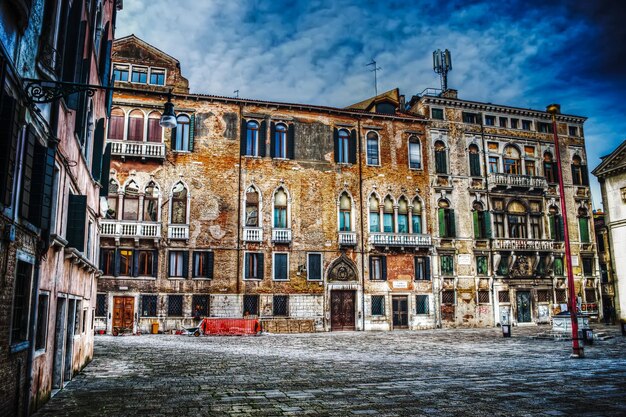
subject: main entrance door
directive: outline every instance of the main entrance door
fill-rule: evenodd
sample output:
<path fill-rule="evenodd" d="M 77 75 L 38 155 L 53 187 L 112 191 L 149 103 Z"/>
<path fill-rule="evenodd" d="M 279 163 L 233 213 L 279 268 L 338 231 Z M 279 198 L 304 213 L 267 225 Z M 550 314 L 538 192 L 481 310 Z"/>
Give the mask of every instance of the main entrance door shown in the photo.
<path fill-rule="evenodd" d="M 113 320 L 113 328 L 130 328 L 132 329 L 134 321 L 134 297 L 114 297 Z"/>
<path fill-rule="evenodd" d="M 350 290 L 333 290 L 331 293 L 331 331 L 346 330 L 355 330 L 355 292 Z"/>
<path fill-rule="evenodd" d="M 531 300 L 529 291 L 516 291 L 517 311 L 517 319 L 518 323 L 524 323 L 532 321 L 531 312 Z"/>
<path fill-rule="evenodd" d="M 407 296 L 392 296 L 393 327 L 395 329 L 408 328 L 408 300 Z"/>

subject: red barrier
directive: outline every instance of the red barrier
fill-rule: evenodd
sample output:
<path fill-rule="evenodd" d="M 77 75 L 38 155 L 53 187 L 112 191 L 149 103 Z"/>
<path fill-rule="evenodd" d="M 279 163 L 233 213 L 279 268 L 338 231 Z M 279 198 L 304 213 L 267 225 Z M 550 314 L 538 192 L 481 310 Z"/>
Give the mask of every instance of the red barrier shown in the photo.
<path fill-rule="evenodd" d="M 208 335 L 254 335 L 261 331 L 261 327 L 259 321 L 256 319 L 246 319 L 240 318 L 236 319 L 230 318 L 204 318 L 199 327 L 203 334 Z"/>

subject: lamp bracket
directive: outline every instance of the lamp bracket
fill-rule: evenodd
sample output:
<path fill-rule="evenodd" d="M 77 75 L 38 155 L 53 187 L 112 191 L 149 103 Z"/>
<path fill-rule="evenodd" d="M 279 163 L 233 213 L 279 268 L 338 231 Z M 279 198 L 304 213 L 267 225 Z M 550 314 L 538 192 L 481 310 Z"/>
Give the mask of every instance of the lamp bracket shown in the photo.
<path fill-rule="evenodd" d="M 29 79 L 25 79 L 25 90 L 30 100 L 34 103 L 50 103 L 56 100 L 70 95 L 76 93 L 85 92 L 89 98 L 93 96 L 97 90 L 109 90 L 113 87 L 84 84 L 56 81 Z"/>

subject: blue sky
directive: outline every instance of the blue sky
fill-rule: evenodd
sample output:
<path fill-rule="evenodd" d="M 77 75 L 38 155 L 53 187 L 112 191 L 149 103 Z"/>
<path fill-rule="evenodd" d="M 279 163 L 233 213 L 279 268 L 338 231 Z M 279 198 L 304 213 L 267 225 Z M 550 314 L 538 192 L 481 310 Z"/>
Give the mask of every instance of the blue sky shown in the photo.
<path fill-rule="evenodd" d="M 127 0 L 118 16 L 116 37 L 134 34 L 177 58 L 193 92 L 230 96 L 238 89 L 240 97 L 343 107 L 374 95 L 373 75 L 365 65 L 374 57 L 381 68 L 378 79 L 378 92 L 398 87 L 409 98 L 429 87 L 439 87 L 439 78 L 432 70 L 432 50 L 448 48 L 452 53 L 453 69 L 449 76 L 449 87 L 459 90 L 459 98 L 541 110 L 549 103 L 559 102 L 564 113 L 588 117 L 585 133 L 590 171 L 600 162 L 599 157 L 610 152 L 626 138 L 626 4 L 622 0 L 486 1 L 403 1 L 311 0 L 307 1 L 215 0 Z M 594 179 L 593 190 L 596 209 L 601 204 L 599 189 Z"/>

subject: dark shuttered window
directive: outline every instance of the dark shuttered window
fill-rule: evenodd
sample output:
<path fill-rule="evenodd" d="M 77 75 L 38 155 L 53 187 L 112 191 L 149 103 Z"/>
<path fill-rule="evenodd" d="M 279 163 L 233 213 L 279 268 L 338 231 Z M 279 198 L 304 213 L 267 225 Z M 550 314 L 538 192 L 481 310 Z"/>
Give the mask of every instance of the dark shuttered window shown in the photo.
<path fill-rule="evenodd" d="M 82 252 L 85 248 L 85 227 L 87 212 L 87 195 L 80 195 L 70 194 L 69 199 L 67 219 L 67 234 L 66 238 L 68 242 L 68 247 L 73 247 Z"/>

